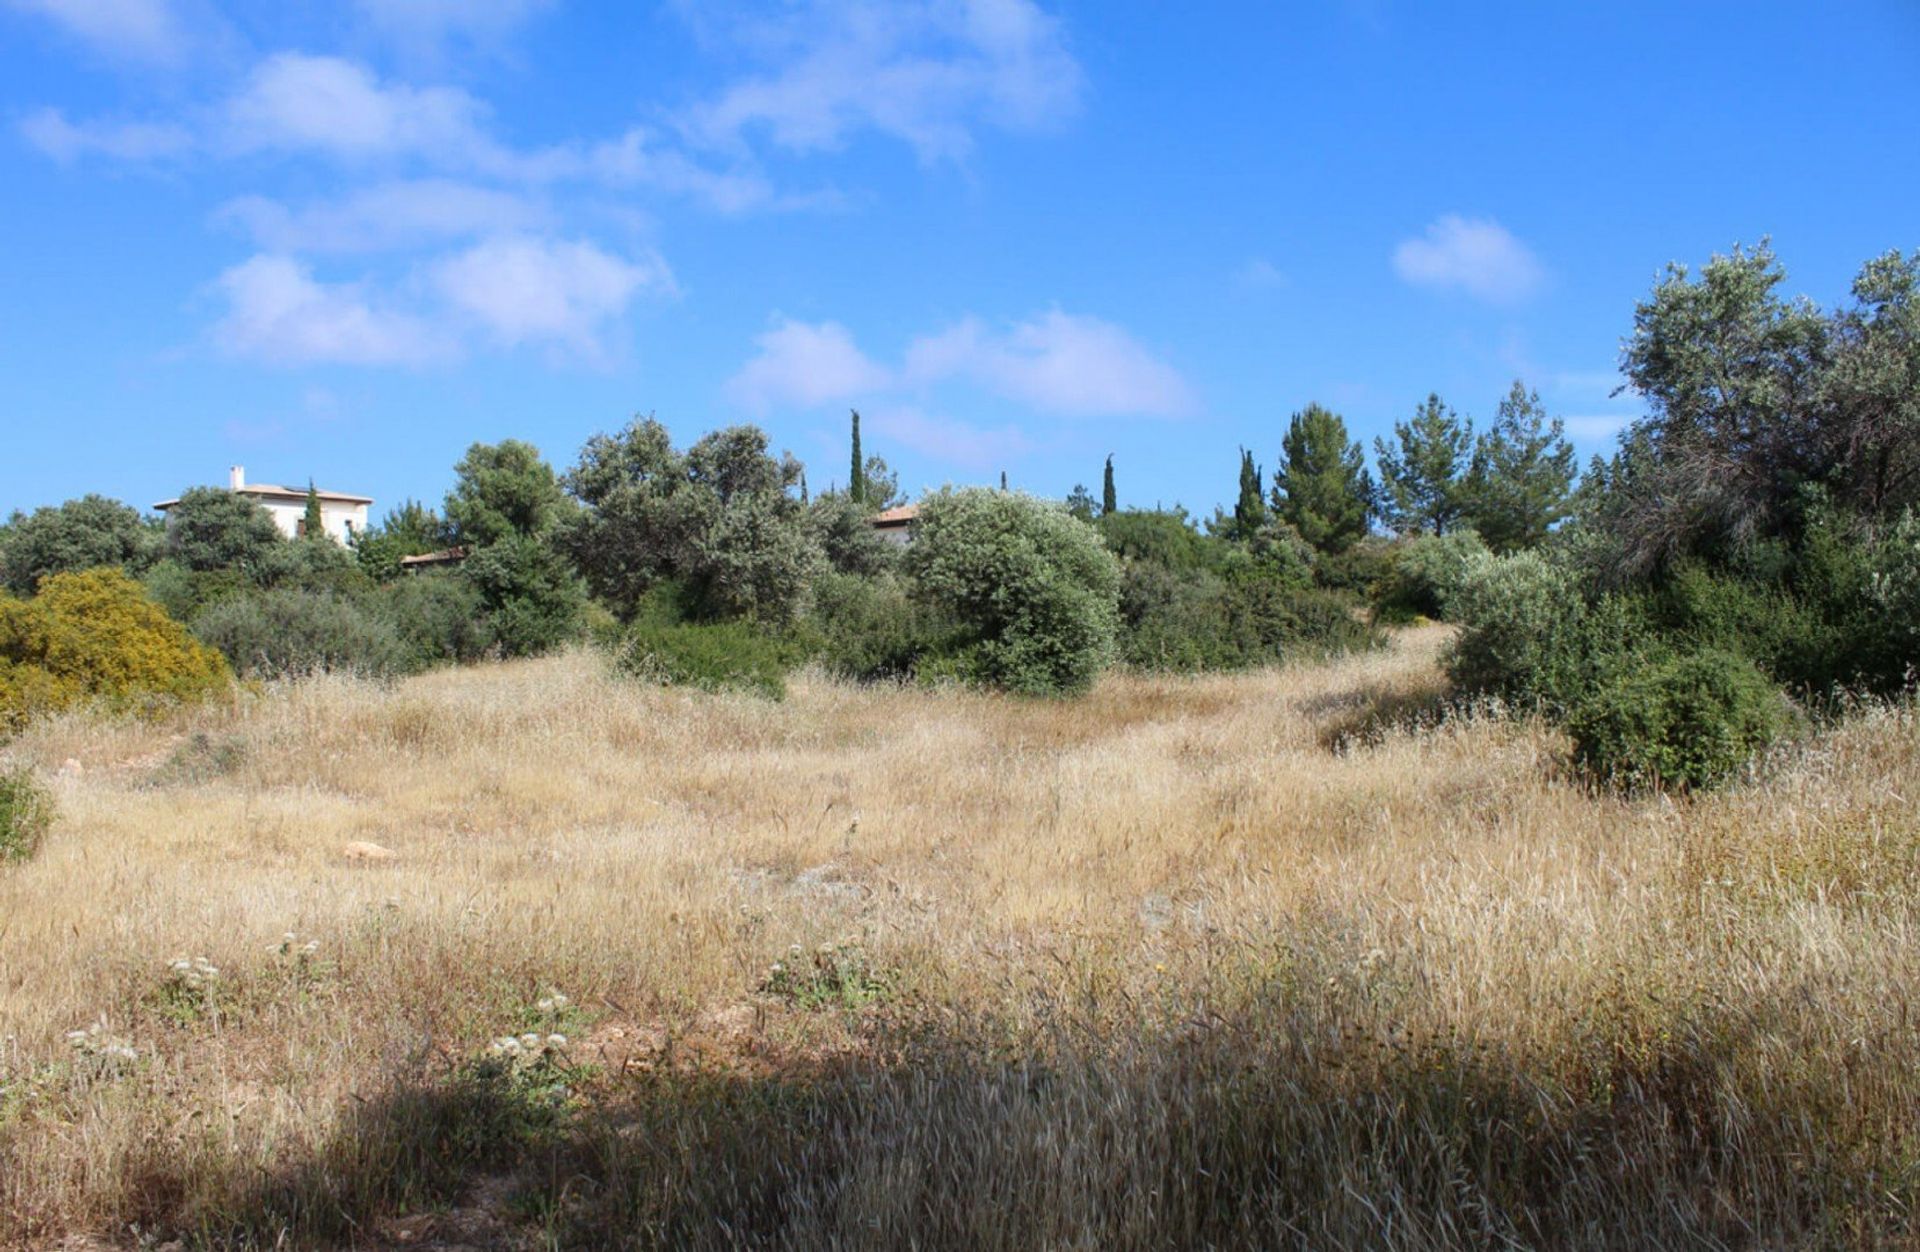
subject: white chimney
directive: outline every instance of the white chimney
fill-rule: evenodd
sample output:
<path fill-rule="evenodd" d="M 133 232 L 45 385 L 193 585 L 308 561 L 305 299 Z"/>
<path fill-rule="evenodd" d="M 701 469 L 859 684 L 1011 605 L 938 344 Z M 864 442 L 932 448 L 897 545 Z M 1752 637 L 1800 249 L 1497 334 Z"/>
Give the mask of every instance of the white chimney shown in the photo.
<path fill-rule="evenodd" d="M 230 466 L 230 489 L 236 492 L 240 491 L 245 485 L 244 467 L 239 465 Z"/>

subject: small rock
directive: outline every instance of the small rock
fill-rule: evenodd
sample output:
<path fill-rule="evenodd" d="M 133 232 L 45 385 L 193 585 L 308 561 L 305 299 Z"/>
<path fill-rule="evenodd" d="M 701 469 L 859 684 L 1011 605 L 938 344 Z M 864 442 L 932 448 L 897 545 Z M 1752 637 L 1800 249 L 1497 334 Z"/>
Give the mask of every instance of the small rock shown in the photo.
<path fill-rule="evenodd" d="M 368 841 L 354 841 L 344 847 L 343 854 L 346 859 L 358 862 L 390 862 L 398 859 L 398 854 L 389 849 Z"/>

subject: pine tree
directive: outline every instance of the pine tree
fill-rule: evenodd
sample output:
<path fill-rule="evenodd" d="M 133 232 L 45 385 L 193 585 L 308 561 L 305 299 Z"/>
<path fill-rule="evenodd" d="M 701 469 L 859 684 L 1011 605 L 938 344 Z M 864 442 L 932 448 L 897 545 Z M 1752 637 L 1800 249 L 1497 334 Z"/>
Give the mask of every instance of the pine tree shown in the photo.
<path fill-rule="evenodd" d="M 865 477 L 865 462 L 862 454 L 860 428 L 860 416 L 856 410 L 851 410 L 851 469 L 849 495 L 856 503 L 865 505 L 867 496 Z"/>
<path fill-rule="evenodd" d="M 1273 476 L 1272 500 L 1274 512 L 1319 551 L 1341 553 L 1367 533 L 1373 489 L 1359 441 L 1350 441 L 1343 419 L 1318 404 L 1311 404 L 1292 416 L 1283 443 L 1283 459 Z"/>
<path fill-rule="evenodd" d="M 1263 491 L 1263 476 L 1250 451 L 1242 446 L 1238 498 L 1235 505 L 1233 531 L 1234 537 L 1243 541 L 1252 539 L 1266 524 L 1268 513 Z"/>
<path fill-rule="evenodd" d="M 1465 423 L 1434 394 L 1430 394 L 1409 422 L 1395 423 L 1395 446 L 1376 438 L 1375 449 L 1380 471 L 1380 513 L 1389 527 L 1403 534 L 1420 533 L 1443 534 L 1460 520 L 1469 505 L 1466 480 L 1472 446 L 1471 423 Z"/>
<path fill-rule="evenodd" d="M 309 539 L 317 539 L 325 537 L 324 516 L 317 490 L 310 478 L 302 527 L 302 536 Z"/>
<path fill-rule="evenodd" d="M 1564 438 L 1563 424 L 1559 418 L 1549 419 L 1537 395 L 1517 379 L 1500 405 L 1494 424 L 1478 439 L 1468 477 L 1468 503 L 1471 520 L 1489 547 L 1502 554 L 1537 545 L 1553 527 L 1572 513 L 1576 464 L 1574 447 Z"/>
<path fill-rule="evenodd" d="M 1110 515 L 1117 510 L 1117 497 L 1114 476 L 1113 457 L 1110 453 L 1105 461 L 1101 510 L 1102 516 Z"/>

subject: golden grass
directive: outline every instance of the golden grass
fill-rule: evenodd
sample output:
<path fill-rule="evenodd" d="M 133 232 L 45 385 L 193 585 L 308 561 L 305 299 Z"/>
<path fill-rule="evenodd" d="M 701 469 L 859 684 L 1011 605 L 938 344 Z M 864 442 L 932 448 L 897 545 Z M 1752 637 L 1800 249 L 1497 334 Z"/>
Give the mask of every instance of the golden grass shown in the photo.
<path fill-rule="evenodd" d="M 613 680 L 594 654 L 431 674 L 396 686 L 310 680 L 160 726 L 80 717 L 39 725 L 5 750 L 52 781 L 60 817 L 36 860 L 0 872 L 0 1243 L 158 1232 L 224 1245 L 553 1244 L 841 1247 L 1490 1246 L 1855 1246 L 1912 1240 L 1917 1189 L 1920 726 L 1909 708 L 1867 710 L 1744 786 L 1693 802 L 1596 796 L 1561 772 L 1562 742 L 1538 724 L 1462 715 L 1421 726 L 1377 717 L 1437 698 L 1443 629 L 1404 632 L 1388 652 L 1271 673 L 1186 679 L 1115 676 L 1073 703 L 798 681 L 784 704 L 661 690 Z M 540 1088 L 478 1063 L 493 1036 L 547 1022 L 530 1007 L 552 987 L 572 997 L 557 1116 Z M 802 996 L 764 991 L 772 961 L 808 972 L 826 942 L 873 979 L 854 988 L 819 977 Z M 205 956 L 222 970 L 210 1013 L 165 988 L 172 958 Z M 87 1060 L 65 1038 L 99 1019 L 140 1054 L 132 1065 Z M 308 964 L 266 951 L 288 931 L 320 945 Z M 391 864 L 346 861 L 352 840 L 393 849 Z"/>

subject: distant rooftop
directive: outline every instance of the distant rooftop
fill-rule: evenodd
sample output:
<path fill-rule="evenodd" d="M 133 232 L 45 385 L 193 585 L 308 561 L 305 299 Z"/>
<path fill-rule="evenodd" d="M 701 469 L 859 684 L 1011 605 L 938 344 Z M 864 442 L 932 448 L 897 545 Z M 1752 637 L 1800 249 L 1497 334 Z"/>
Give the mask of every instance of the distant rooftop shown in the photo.
<path fill-rule="evenodd" d="M 243 466 L 232 466 L 230 470 L 228 489 L 234 493 L 263 499 L 282 500 L 306 500 L 308 488 L 297 488 L 265 483 L 246 483 Z M 333 491 L 316 489 L 315 493 L 321 502 L 352 505 L 365 505 L 373 503 L 371 497 Z M 180 503 L 178 497 L 155 503 L 153 509 L 164 511 Z"/>

